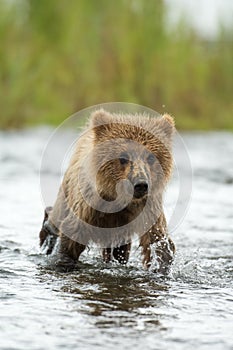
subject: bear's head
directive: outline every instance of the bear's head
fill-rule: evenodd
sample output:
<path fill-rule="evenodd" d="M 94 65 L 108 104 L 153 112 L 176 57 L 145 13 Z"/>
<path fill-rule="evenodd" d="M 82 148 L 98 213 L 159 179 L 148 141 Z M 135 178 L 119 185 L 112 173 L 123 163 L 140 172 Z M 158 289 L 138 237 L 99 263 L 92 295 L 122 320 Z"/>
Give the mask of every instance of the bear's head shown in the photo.
<path fill-rule="evenodd" d="M 149 197 L 161 197 L 165 186 L 170 178 L 172 167 L 172 155 L 171 151 L 172 139 L 175 129 L 173 118 L 167 114 L 156 118 L 141 114 L 112 114 L 102 109 L 92 113 L 89 125 L 89 129 L 92 134 L 93 144 L 93 148 L 91 151 L 91 172 L 99 196 L 106 201 L 111 202 L 116 200 L 117 198 L 126 203 L 138 203 L 145 200 Z"/>

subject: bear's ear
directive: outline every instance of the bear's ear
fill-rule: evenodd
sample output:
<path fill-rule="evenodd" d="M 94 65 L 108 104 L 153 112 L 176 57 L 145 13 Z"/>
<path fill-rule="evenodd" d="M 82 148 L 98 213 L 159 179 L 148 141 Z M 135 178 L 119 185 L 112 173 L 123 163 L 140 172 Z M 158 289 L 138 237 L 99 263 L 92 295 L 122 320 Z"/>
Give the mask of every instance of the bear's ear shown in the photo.
<path fill-rule="evenodd" d="M 102 125 L 111 123 L 112 119 L 112 115 L 108 112 L 103 109 L 99 109 L 91 114 L 90 122 L 90 126 L 93 127 L 97 127 Z"/>
<path fill-rule="evenodd" d="M 107 137 L 108 138 L 111 133 L 111 131 L 112 115 L 108 112 L 103 109 L 99 109 L 91 114 L 91 116 L 89 124 L 90 128 L 94 131 L 95 139 L 97 142 L 102 141 Z"/>
<path fill-rule="evenodd" d="M 166 135 L 168 137 L 172 137 L 175 131 L 175 125 L 174 118 L 168 114 L 164 114 L 161 119 L 160 121 L 161 125 L 161 127 Z"/>
<path fill-rule="evenodd" d="M 157 119 L 155 119 L 155 125 L 154 132 L 159 134 L 157 135 L 162 137 L 160 138 L 166 138 L 166 140 L 172 140 L 173 135 L 175 132 L 175 123 L 173 117 L 172 117 L 168 114 L 164 114 L 164 115 Z"/>

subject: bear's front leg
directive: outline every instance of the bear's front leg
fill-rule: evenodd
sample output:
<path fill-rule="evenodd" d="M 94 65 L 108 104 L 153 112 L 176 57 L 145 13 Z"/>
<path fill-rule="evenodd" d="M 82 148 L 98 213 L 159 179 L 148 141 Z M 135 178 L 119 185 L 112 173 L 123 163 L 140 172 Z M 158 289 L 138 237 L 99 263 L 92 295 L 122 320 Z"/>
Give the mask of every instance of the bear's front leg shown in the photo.
<path fill-rule="evenodd" d="M 74 241 L 66 236 L 61 234 L 60 245 L 56 261 L 55 262 L 55 266 L 58 271 L 67 272 L 74 270 L 77 262 L 81 253 L 85 250 L 86 246 Z"/>
<path fill-rule="evenodd" d="M 119 247 L 114 248 L 113 251 L 113 256 L 118 262 L 122 264 L 126 264 L 128 261 L 131 247 L 131 243 L 130 243 L 123 245 Z"/>
<path fill-rule="evenodd" d="M 152 259 L 155 258 L 157 263 L 157 268 L 153 271 L 163 274 L 169 273 L 169 268 L 173 260 L 175 251 L 175 246 L 173 242 L 166 232 L 164 228 L 159 227 L 158 225 L 154 225 L 150 230 L 141 237 L 140 242 L 140 246 L 142 247 L 143 263 L 146 268 L 149 268 L 152 264 Z M 152 244 L 155 251 L 156 257 L 153 257 L 152 250 Z"/>
<path fill-rule="evenodd" d="M 103 254 L 102 252 L 103 258 L 106 263 L 111 261 L 112 259 L 112 257 L 120 263 L 122 264 L 126 264 L 128 261 L 131 247 L 131 243 L 130 243 L 114 248 L 107 248 L 103 249 Z"/>
<path fill-rule="evenodd" d="M 173 242 L 169 236 L 167 236 L 159 242 L 157 244 L 156 251 L 155 249 L 157 258 L 158 266 L 157 272 L 161 273 L 162 274 L 166 274 L 169 272 L 170 266 L 174 258 L 175 248 L 175 246 Z"/>
<path fill-rule="evenodd" d="M 53 251 L 57 241 L 58 235 L 58 231 L 49 221 L 49 214 L 52 210 L 52 207 L 46 207 L 45 211 L 44 212 L 44 217 L 41 230 L 39 234 L 40 242 L 40 246 L 46 255 L 50 255 Z"/>
<path fill-rule="evenodd" d="M 61 236 L 61 240 L 59 253 L 68 257 L 74 261 L 77 262 L 82 252 L 85 250 L 86 246 L 73 240 L 70 238 L 62 234 Z"/>
<path fill-rule="evenodd" d="M 85 250 L 86 246 L 78 242 L 79 235 L 77 234 L 81 231 L 77 221 L 73 215 L 70 215 L 65 218 L 60 225 L 59 230 L 60 242 L 58 254 L 58 258 L 56 262 L 56 267 L 60 270 L 69 271 L 74 269 L 79 258 L 82 252 Z"/>

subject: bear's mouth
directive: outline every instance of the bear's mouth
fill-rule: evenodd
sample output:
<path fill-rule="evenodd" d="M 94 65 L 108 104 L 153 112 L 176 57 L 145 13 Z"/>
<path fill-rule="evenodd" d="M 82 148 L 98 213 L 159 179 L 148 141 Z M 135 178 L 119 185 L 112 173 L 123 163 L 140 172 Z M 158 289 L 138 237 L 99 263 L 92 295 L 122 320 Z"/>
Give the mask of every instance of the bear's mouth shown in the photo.
<path fill-rule="evenodd" d="M 133 200 L 139 200 L 147 197 L 148 194 L 144 194 L 134 193 L 133 198 Z"/>

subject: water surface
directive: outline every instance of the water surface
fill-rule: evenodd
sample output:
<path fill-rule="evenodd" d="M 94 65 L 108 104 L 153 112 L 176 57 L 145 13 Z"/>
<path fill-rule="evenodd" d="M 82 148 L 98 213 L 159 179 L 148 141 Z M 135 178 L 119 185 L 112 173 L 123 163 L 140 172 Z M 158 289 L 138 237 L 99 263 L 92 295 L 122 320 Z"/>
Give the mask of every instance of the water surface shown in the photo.
<path fill-rule="evenodd" d="M 44 128 L 16 132 L 1 132 L 0 137 L 0 214 L 0 350 L 79 349 L 193 349 L 233 349 L 233 282 L 233 152 L 233 134 L 223 133 L 211 133 L 185 134 L 184 138 L 189 151 L 193 169 L 193 190 L 191 204 L 187 215 L 182 224 L 172 235 L 177 247 L 177 254 L 170 273 L 166 278 L 160 278 L 152 273 L 143 270 L 140 260 L 140 252 L 135 242 L 129 264 L 123 267 L 115 263 L 106 266 L 101 260 L 98 248 L 87 250 L 82 256 L 77 271 L 70 273 L 60 273 L 52 270 L 47 258 L 42 255 L 38 247 L 38 234 L 43 214 L 39 182 L 39 170 L 42 151 L 52 130 Z M 48 174 L 55 179 L 59 174 L 54 173 L 52 167 L 48 168 Z M 171 183 L 171 194 L 176 182 Z"/>

